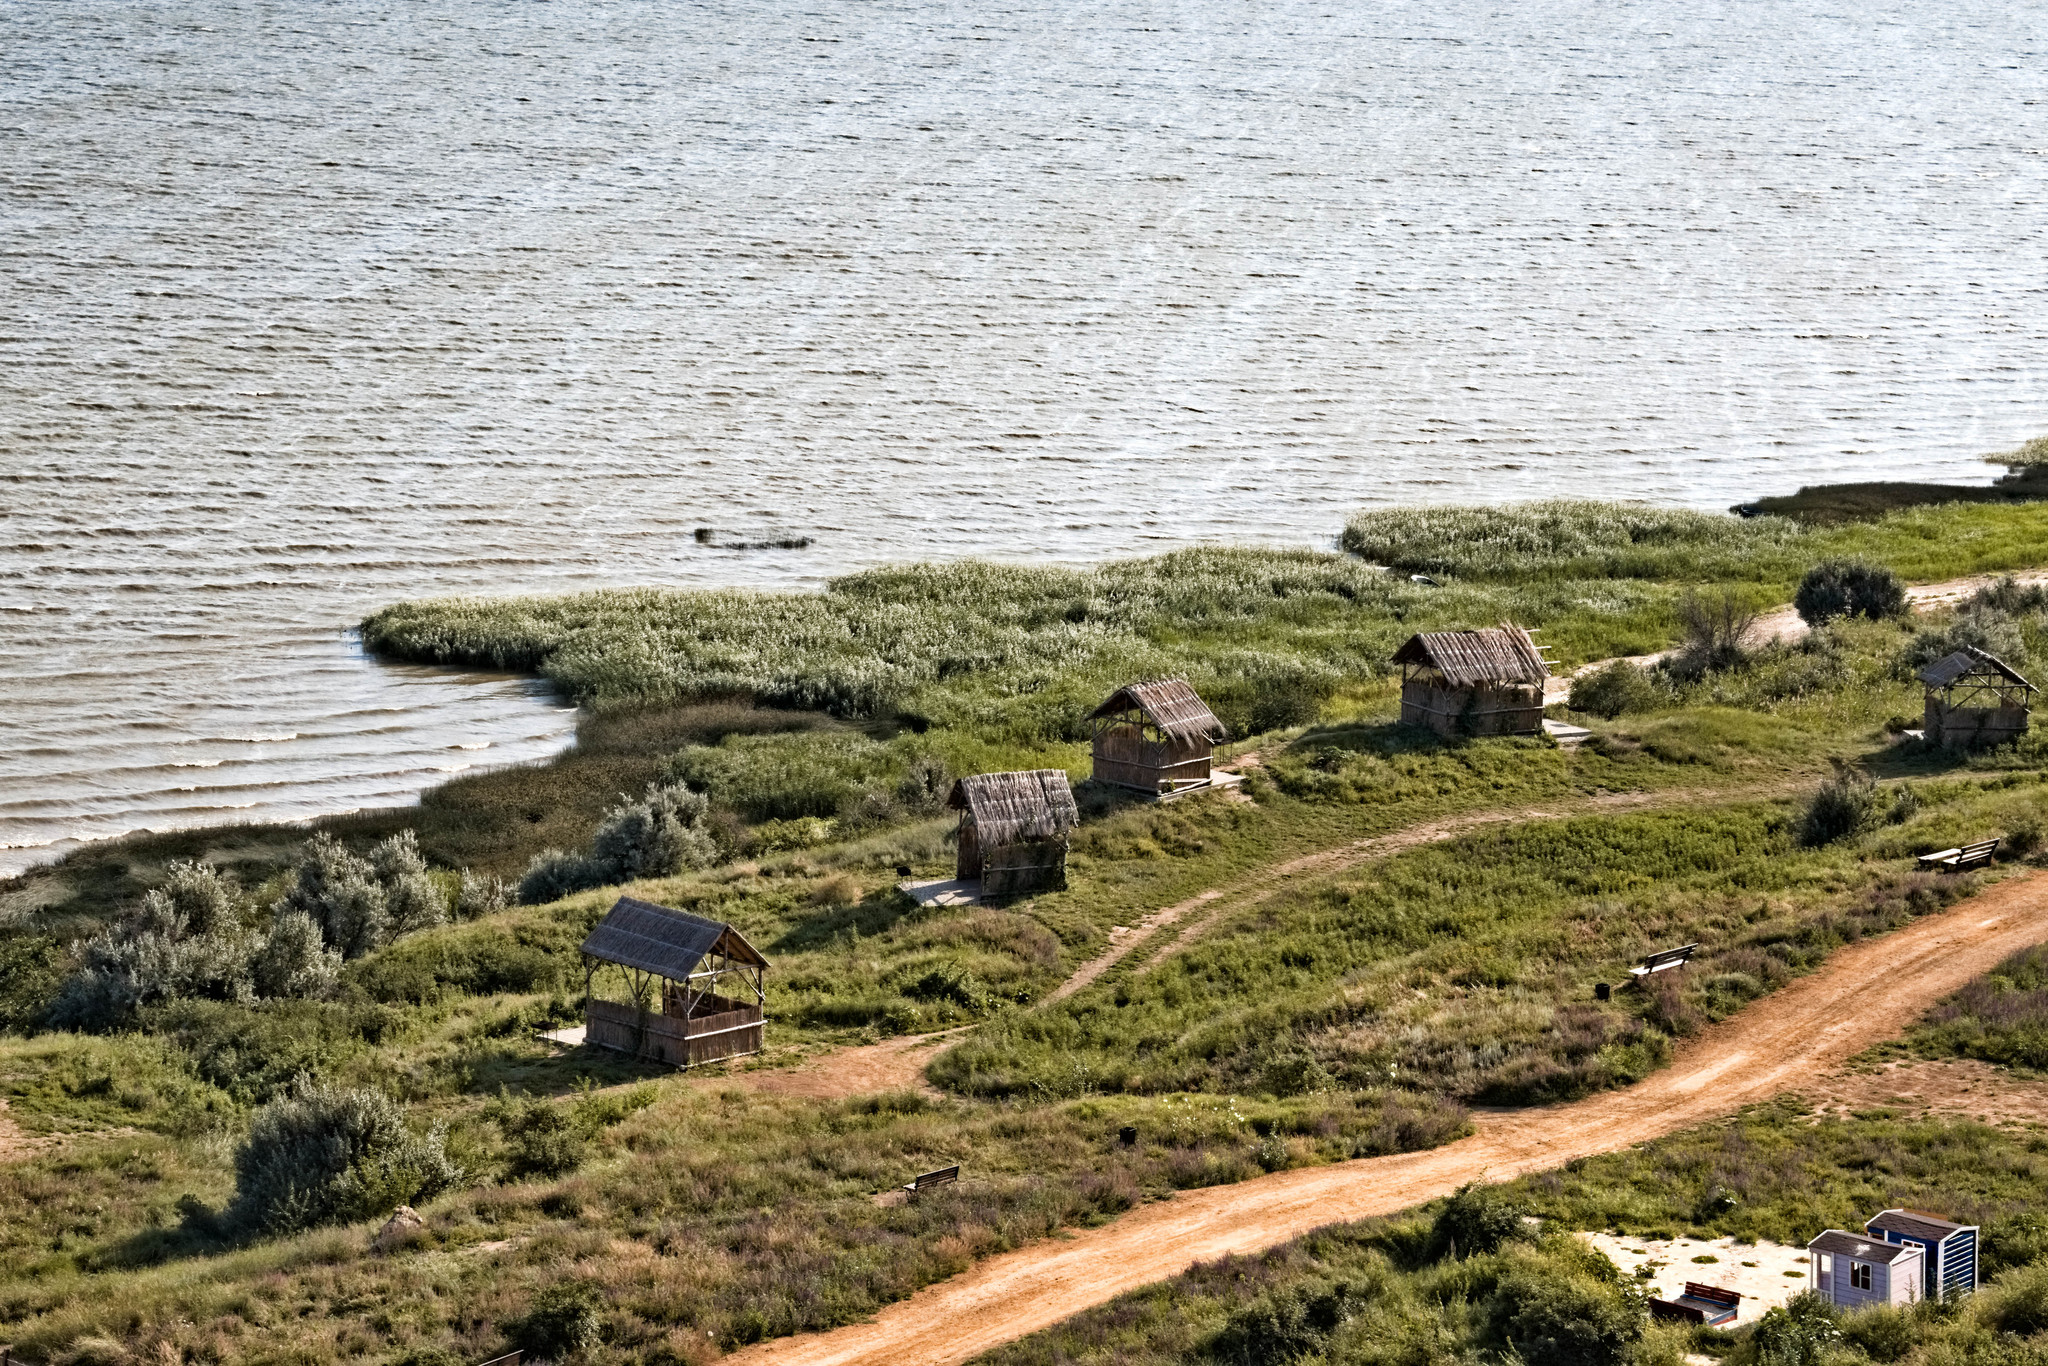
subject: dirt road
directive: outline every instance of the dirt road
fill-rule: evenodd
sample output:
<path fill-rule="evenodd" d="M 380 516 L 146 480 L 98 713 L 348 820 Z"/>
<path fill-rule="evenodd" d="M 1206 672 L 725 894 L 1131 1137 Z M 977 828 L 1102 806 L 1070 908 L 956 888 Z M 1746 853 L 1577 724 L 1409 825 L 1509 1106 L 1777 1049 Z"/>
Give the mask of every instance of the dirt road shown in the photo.
<path fill-rule="evenodd" d="M 1326 1224 L 1397 1211 L 1444 1194 L 1474 1178 L 1502 1179 L 1662 1136 L 1799 1087 L 1873 1043 L 1894 1036 L 1931 1004 L 2011 953 L 2048 937 L 2048 877 L 2033 875 L 2007 880 L 1941 914 L 1841 951 L 1822 968 L 1685 1043 L 1671 1067 L 1635 1087 L 1567 1105 L 1478 1115 L 1475 1135 L 1432 1151 L 1285 1172 L 1236 1185 L 1191 1192 L 1138 1209 L 1112 1224 L 1004 1254 L 884 1310 L 871 1323 L 755 1346 L 728 1360 L 789 1366 L 937 1366 L 958 1363 L 1134 1288 L 1175 1275 L 1194 1261 L 1259 1251 Z"/>

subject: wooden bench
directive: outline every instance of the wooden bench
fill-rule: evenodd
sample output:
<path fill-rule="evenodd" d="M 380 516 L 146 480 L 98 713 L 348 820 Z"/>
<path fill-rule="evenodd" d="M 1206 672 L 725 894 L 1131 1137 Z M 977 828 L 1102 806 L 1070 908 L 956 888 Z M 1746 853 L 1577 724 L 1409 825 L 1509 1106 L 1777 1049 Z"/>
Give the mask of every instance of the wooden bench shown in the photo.
<path fill-rule="evenodd" d="M 952 1166 L 923 1174 L 901 1189 L 913 1195 L 934 1187 L 956 1183 L 959 1177 L 960 1168 L 957 1164 Z"/>
<path fill-rule="evenodd" d="M 1995 855 L 2001 843 L 2000 838 L 1995 837 L 1962 846 L 1920 856 L 1917 861 L 1922 870 L 1962 871 L 1989 862 Z"/>
<path fill-rule="evenodd" d="M 1660 1320 L 1715 1325 L 1733 1321 L 1737 1315 L 1741 1298 L 1739 1293 L 1699 1283 L 1687 1282 L 1682 1295 L 1673 1300 L 1651 1299 L 1650 1306 L 1652 1317 Z"/>
<path fill-rule="evenodd" d="M 1659 951 L 1646 955 L 1640 964 L 1629 969 L 1629 973 L 1639 980 L 1658 972 L 1681 967 L 1687 964 L 1700 946 L 1695 943 L 1671 949 Z"/>

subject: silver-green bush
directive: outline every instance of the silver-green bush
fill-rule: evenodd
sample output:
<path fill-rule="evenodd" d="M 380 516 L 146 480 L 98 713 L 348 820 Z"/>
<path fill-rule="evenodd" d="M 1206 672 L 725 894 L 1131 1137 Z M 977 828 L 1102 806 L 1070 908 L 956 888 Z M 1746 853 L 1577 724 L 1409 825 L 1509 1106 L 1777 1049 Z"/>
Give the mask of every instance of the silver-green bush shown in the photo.
<path fill-rule="evenodd" d="M 248 1136 L 235 1153 L 236 1191 L 226 1216 L 233 1225 L 272 1236 L 322 1224 L 352 1221 L 384 1214 L 399 1205 L 421 1202 L 460 1183 L 464 1174 L 447 1156 L 439 1127 L 419 1136 L 407 1126 L 402 1106 L 380 1091 L 323 1086 L 302 1081 L 293 1095 L 260 1108 L 253 1118 Z"/>

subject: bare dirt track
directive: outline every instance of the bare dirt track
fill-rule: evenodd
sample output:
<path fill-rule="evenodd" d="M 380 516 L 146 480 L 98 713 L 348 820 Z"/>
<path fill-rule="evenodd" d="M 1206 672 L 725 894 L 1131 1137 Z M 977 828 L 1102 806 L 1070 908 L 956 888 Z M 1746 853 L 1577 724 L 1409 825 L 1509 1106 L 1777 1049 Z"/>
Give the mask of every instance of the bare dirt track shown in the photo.
<path fill-rule="evenodd" d="M 1686 1042 L 1671 1067 L 1635 1087 L 1563 1106 L 1476 1115 L 1475 1135 L 1431 1151 L 1296 1170 L 1147 1205 L 1109 1225 L 1004 1254 L 888 1308 L 866 1324 L 754 1346 L 727 1360 L 783 1366 L 951 1366 L 1140 1286 L 1175 1275 L 1194 1261 L 1259 1251 L 1324 1225 L 1398 1211 L 1449 1192 L 1472 1178 L 1502 1179 L 1655 1138 L 1822 1080 L 1827 1070 L 1906 1027 L 1927 1007 L 2010 954 L 2048 937 L 2048 875 L 2008 878 L 1939 915 L 1841 951 L 1826 966 Z"/>
<path fill-rule="evenodd" d="M 940 1044 L 964 1031 L 957 1029 L 930 1034 L 896 1037 L 874 1044 L 834 1050 L 784 1070 L 767 1070 L 710 1077 L 711 1082 L 745 1087 L 765 1093 L 821 1099 L 838 1099 L 890 1091 L 917 1090 L 936 1097 L 941 1094 L 924 1079 L 924 1070 Z"/>

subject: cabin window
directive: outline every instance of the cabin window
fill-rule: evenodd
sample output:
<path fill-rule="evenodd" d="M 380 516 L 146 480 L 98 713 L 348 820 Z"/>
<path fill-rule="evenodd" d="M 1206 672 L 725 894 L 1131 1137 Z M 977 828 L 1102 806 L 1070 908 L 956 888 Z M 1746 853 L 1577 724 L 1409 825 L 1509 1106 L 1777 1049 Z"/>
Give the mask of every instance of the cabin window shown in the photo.
<path fill-rule="evenodd" d="M 1872 1265 L 1867 1263 L 1852 1261 L 1850 1272 L 1850 1283 L 1852 1288 L 1867 1291 L 1872 1288 Z"/>

